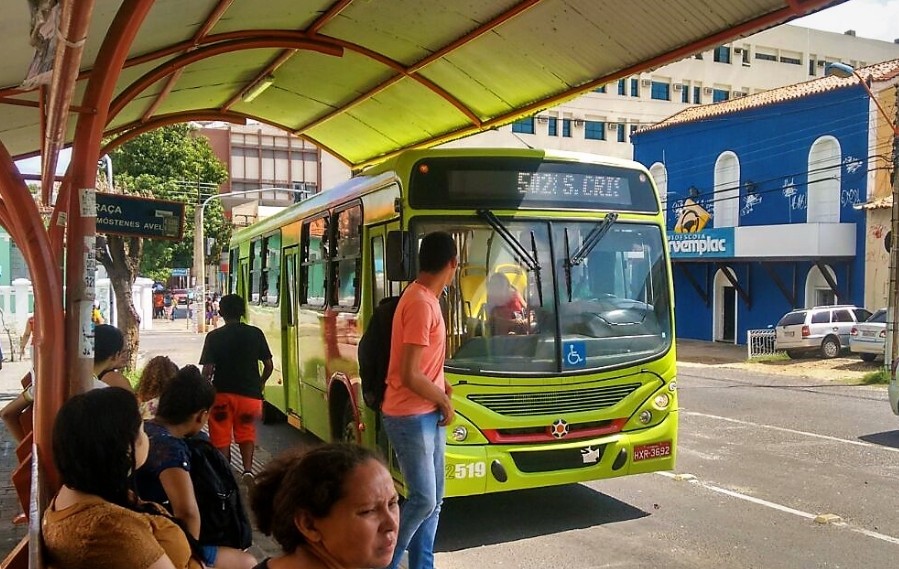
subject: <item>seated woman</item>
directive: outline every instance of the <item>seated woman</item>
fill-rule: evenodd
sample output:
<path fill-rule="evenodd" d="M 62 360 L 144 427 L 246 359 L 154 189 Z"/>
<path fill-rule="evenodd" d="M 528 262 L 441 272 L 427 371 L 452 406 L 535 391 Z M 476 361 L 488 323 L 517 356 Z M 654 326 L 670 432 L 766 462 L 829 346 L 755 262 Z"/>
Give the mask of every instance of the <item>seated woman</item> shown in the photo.
<path fill-rule="evenodd" d="M 93 390 L 70 398 L 60 409 L 53 430 L 53 456 L 63 485 L 45 512 L 42 529 L 49 565 L 61 569 L 86 569 L 98 567 L 113 569 L 200 569 L 200 563 L 191 557 L 191 550 L 185 533 L 158 505 L 139 501 L 132 490 L 131 474 L 147 460 L 148 440 L 142 426 L 136 399 L 132 393 L 119 388 Z"/>
<path fill-rule="evenodd" d="M 511 284 L 507 276 L 502 273 L 495 273 L 488 279 L 486 307 L 489 327 L 493 335 L 524 334 L 528 333 L 528 322 L 526 316 L 526 304 L 523 298 L 516 288 Z"/>
<path fill-rule="evenodd" d="M 197 366 L 185 366 L 171 379 L 160 397 L 155 419 L 146 422 L 145 427 L 149 440 L 149 457 L 136 476 L 138 492 L 142 498 L 164 504 L 196 540 L 200 537 L 201 513 L 195 497 L 190 475 L 191 455 L 186 437 L 199 436 L 206 423 L 215 398 L 215 391 L 211 383 L 203 378 Z M 203 554 L 203 563 L 208 567 L 227 569 L 250 569 L 257 563 L 249 553 L 233 548 L 201 543 Z"/>
<path fill-rule="evenodd" d="M 351 444 L 331 444 L 318 447 L 305 453 L 289 452 L 267 464 L 251 491 L 251 507 L 256 517 L 258 527 L 264 534 L 273 536 L 282 548 L 284 555 L 264 560 L 256 569 L 356 569 L 387 566 L 391 561 L 396 543 L 399 517 L 398 498 L 391 476 L 380 458 L 370 450 Z"/>
<path fill-rule="evenodd" d="M 124 336 L 118 328 L 107 324 L 101 324 L 94 327 L 94 387 L 103 387 L 107 385 L 132 390 L 130 383 L 119 370 L 128 365 L 128 353 L 125 349 Z"/>
<path fill-rule="evenodd" d="M 167 384 L 179 371 L 177 365 L 166 356 L 156 356 L 149 361 L 142 371 L 136 391 L 143 420 L 149 420 L 155 417 L 158 407 L 159 398 Z"/>

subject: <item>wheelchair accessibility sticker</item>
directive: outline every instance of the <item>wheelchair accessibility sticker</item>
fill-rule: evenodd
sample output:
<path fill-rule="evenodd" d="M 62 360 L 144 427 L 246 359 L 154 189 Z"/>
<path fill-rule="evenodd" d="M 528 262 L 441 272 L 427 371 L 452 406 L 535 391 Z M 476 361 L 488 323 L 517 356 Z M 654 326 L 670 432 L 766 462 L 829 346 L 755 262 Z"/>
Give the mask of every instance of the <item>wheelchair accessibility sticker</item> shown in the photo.
<path fill-rule="evenodd" d="M 563 342 L 563 366 L 566 368 L 580 368 L 586 366 L 586 343 L 583 341 L 570 341 L 566 342 Z"/>

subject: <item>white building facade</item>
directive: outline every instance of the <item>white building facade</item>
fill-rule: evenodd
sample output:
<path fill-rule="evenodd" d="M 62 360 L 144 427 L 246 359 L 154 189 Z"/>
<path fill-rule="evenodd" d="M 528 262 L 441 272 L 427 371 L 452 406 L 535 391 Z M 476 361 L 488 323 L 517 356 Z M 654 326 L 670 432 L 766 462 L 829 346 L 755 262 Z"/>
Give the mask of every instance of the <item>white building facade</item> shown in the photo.
<path fill-rule="evenodd" d="M 619 80 L 565 103 L 503 127 L 446 144 L 445 147 L 535 147 L 594 153 L 630 159 L 634 155 L 629 135 L 642 127 L 654 124 L 691 106 L 729 100 L 782 86 L 805 82 L 823 76 L 826 63 L 839 61 L 857 68 L 873 63 L 899 58 L 899 40 L 888 42 L 857 37 L 851 30 L 841 34 L 788 25 L 783 25 L 732 42 L 651 71 Z"/>

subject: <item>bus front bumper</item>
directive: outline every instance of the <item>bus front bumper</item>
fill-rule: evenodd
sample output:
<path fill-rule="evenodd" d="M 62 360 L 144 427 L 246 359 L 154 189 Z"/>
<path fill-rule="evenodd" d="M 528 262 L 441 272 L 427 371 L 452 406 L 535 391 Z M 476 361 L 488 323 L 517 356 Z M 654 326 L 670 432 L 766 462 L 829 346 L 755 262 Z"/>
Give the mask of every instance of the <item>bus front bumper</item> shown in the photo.
<path fill-rule="evenodd" d="M 674 469 L 677 445 L 677 412 L 673 411 L 659 424 L 640 430 L 593 438 L 551 443 L 523 445 L 473 445 L 447 444 L 445 473 L 447 497 L 472 495 L 583 482 L 635 474 Z"/>

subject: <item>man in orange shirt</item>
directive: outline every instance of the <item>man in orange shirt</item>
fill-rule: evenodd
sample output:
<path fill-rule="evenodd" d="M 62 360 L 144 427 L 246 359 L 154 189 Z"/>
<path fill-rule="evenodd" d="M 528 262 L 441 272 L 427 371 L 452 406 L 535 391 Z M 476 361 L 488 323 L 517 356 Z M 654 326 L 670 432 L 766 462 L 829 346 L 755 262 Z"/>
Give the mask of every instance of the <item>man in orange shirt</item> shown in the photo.
<path fill-rule="evenodd" d="M 417 277 L 405 290 L 398 304 L 393 322 L 386 392 L 382 407 L 383 423 L 406 483 L 406 500 L 402 507 L 395 554 L 388 568 L 396 569 L 407 549 L 409 554 L 408 569 L 434 569 L 433 548 L 444 490 L 445 428 L 452 420 L 454 412 L 450 396 L 451 389 L 445 380 L 443 370 L 446 346 L 446 328 L 438 299 L 447 285 L 453 281 L 458 264 L 456 243 L 447 232 L 432 232 L 422 239 L 419 251 L 419 272 Z"/>

